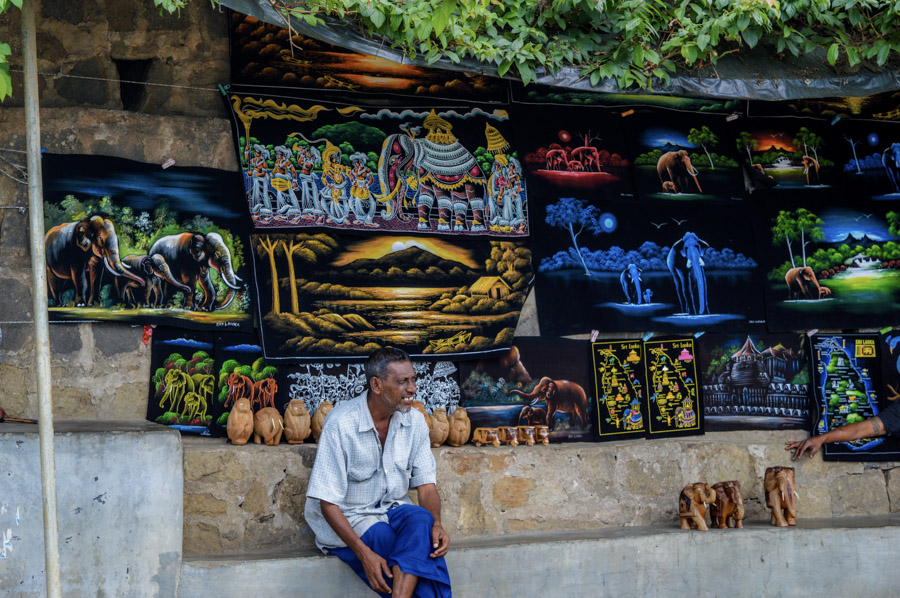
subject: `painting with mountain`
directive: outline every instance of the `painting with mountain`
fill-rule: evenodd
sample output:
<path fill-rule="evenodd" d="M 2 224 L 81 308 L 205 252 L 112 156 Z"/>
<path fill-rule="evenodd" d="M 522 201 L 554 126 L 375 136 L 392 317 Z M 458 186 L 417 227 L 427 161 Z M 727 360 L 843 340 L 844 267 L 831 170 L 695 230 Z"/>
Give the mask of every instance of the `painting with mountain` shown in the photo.
<path fill-rule="evenodd" d="M 770 331 L 780 331 L 813 328 L 879 328 L 893 323 L 900 304 L 900 209 L 890 203 L 858 199 L 851 205 L 839 201 L 821 202 L 807 209 L 806 203 L 781 201 L 761 206 L 757 212 L 757 237 L 760 241 L 760 257 L 765 279 L 767 321 Z"/>
<path fill-rule="evenodd" d="M 238 159 L 254 228 L 260 230 L 325 228 L 342 231 L 484 237 L 523 237 L 529 235 L 529 212 L 524 174 L 518 153 L 511 143 L 512 125 L 507 110 L 497 107 L 390 108 L 337 102 L 322 98 L 308 99 L 232 86 L 225 97 L 233 120 Z"/>
<path fill-rule="evenodd" d="M 742 199 L 744 195 L 744 181 L 734 146 L 730 141 L 730 128 L 724 118 L 665 111 L 654 111 L 644 109 L 624 120 L 634 166 L 634 184 L 638 198 L 670 200 L 729 200 Z"/>
<path fill-rule="evenodd" d="M 519 241 L 452 241 L 439 237 L 381 235 L 367 236 L 318 232 L 272 234 L 258 233 L 251 236 L 263 347 L 268 360 L 281 361 L 365 356 L 377 348 L 390 345 L 401 348 L 413 355 L 446 355 L 480 353 L 508 347 L 532 278 L 531 250 Z"/>

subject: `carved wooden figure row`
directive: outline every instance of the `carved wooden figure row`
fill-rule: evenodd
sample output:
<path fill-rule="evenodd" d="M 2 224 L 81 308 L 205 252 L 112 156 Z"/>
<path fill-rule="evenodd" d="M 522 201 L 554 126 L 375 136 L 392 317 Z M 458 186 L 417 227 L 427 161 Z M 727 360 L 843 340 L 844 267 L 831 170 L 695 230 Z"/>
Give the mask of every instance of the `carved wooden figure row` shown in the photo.
<path fill-rule="evenodd" d="M 710 488 L 708 484 L 701 482 L 685 485 L 679 496 L 679 515 L 682 529 L 708 530 L 705 520 L 707 503 L 709 507 L 712 526 L 722 529 L 732 528 L 743 528 L 744 508 L 740 482 L 735 480 L 716 483 Z M 785 527 L 796 525 L 796 488 L 794 478 L 795 468 L 776 466 L 765 469 L 764 488 L 766 496 L 766 506 L 771 509 L 771 525 Z"/>

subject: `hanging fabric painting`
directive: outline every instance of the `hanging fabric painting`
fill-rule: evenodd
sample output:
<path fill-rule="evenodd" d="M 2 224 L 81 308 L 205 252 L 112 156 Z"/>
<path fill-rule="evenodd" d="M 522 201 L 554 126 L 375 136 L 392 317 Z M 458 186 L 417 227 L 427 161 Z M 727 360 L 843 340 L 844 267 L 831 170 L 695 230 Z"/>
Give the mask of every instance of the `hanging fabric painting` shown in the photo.
<path fill-rule="evenodd" d="M 811 376 L 815 395 L 816 414 L 813 420 L 813 433 L 819 435 L 845 425 L 863 421 L 877 415 L 885 407 L 881 402 L 881 367 L 878 335 L 817 334 L 811 336 L 812 360 Z M 845 442 L 828 443 L 822 446 L 823 459 L 827 461 L 890 461 L 900 459 L 900 446 L 895 439 L 881 436 Z"/>
<path fill-rule="evenodd" d="M 500 357 L 460 363 L 461 397 L 460 406 L 465 408 L 473 430 L 482 427 L 515 426 L 548 426 L 550 443 L 594 440 L 595 402 L 585 390 L 591 389 L 591 368 L 588 352 L 588 343 L 584 341 L 543 337 L 517 337 L 511 349 Z"/>
<path fill-rule="evenodd" d="M 858 200 L 852 202 L 822 201 L 809 208 L 806 202 L 768 201 L 757 205 L 757 237 L 759 241 L 759 255 L 765 279 L 767 322 L 770 331 L 800 330 L 814 328 L 839 329 L 877 327 L 897 324 L 897 307 L 900 303 L 900 209 L 891 202 Z"/>
<path fill-rule="evenodd" d="M 154 331 L 151 349 L 151 376 L 147 415 L 148 420 L 177 429 L 183 433 L 205 435 L 220 435 L 215 421 L 221 412 L 215 402 L 215 361 L 214 332 L 190 331 L 159 325 Z"/>
<path fill-rule="evenodd" d="M 642 353 L 642 340 L 636 339 L 623 341 L 605 340 L 592 343 L 591 348 L 593 361 L 594 395 L 596 401 L 597 427 L 597 436 L 599 440 L 622 440 L 634 437 L 643 438 L 647 436 L 648 426 L 646 417 L 650 411 L 648 401 L 648 391 Z"/>
<path fill-rule="evenodd" d="M 842 173 L 841 186 L 844 193 L 860 199 L 887 200 L 900 200 L 900 124 L 866 121 L 841 121 L 837 127 L 841 150 L 839 163 Z"/>
<path fill-rule="evenodd" d="M 217 387 L 216 404 L 219 415 L 215 423 L 223 436 L 227 431 L 227 419 L 233 406 L 237 400 L 244 398 L 248 400 L 252 412 L 256 412 L 263 408 L 273 407 L 283 414 L 286 403 L 283 392 L 279 392 L 279 385 L 276 378 L 280 368 L 266 362 L 256 334 L 220 333 L 215 337 L 216 349 L 216 367 Z"/>
<path fill-rule="evenodd" d="M 245 205 L 234 183 L 241 184 L 235 173 L 203 168 L 167 168 L 113 157 L 45 154 L 43 160 L 44 218 L 50 320 L 60 321 L 101 320 L 207 329 L 222 328 L 247 329 L 251 327 L 248 260 L 242 236 L 247 230 Z"/>
<path fill-rule="evenodd" d="M 644 342 L 643 356 L 649 404 L 647 423 L 649 438 L 704 434 L 704 410 L 701 398 L 693 338 L 681 338 L 663 339 L 654 338 Z"/>
<path fill-rule="evenodd" d="M 366 356 L 378 347 L 395 346 L 415 355 L 475 354 L 509 347 L 532 278 L 531 252 L 521 241 L 463 240 L 440 237 L 336 234 L 328 232 L 275 233 L 252 234 L 261 335 L 266 358 L 276 361 Z"/>
<path fill-rule="evenodd" d="M 762 326 L 764 308 L 751 228 L 746 225 L 750 212 L 740 201 L 727 205 L 696 202 L 608 202 L 601 207 L 576 197 L 562 197 L 541 211 L 547 215 L 536 230 L 535 246 L 538 262 L 536 296 L 541 334 L 558 335 L 585 333 L 593 329 L 615 332 L 722 330 L 746 330 L 749 324 Z"/>
<path fill-rule="evenodd" d="M 741 200 L 744 195 L 744 178 L 731 137 L 731 130 L 723 115 L 714 116 L 642 109 L 624 120 L 631 149 L 630 153 L 634 166 L 634 185 L 639 199 L 686 200 Z"/>
<path fill-rule="evenodd" d="M 524 237 L 529 234 L 527 197 L 521 163 L 510 143 L 511 126 L 507 110 L 496 108 L 372 108 L 266 95 L 232 87 L 226 96 L 234 118 L 238 152 L 251 214 L 256 229 L 323 227 L 341 231 L 396 232 L 458 236 Z"/>
<path fill-rule="evenodd" d="M 809 379 L 808 354 L 805 334 L 742 334 L 705 334 L 696 340 L 699 367 L 701 374 L 706 430 L 713 431 L 748 429 L 809 429 L 811 399 Z"/>

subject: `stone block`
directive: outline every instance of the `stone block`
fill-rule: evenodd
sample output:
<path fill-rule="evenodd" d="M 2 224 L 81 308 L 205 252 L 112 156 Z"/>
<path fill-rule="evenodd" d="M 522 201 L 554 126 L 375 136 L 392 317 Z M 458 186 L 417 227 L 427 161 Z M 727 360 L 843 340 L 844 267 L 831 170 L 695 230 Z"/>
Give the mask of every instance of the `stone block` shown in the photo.
<path fill-rule="evenodd" d="M 858 474 L 836 477 L 829 480 L 832 500 L 832 515 L 836 517 L 890 512 L 886 477 L 880 468 L 869 468 Z"/>
<path fill-rule="evenodd" d="M 224 515 L 227 511 L 227 502 L 216 498 L 210 494 L 185 494 L 183 507 L 185 516 L 194 515 L 215 517 L 213 516 Z"/>

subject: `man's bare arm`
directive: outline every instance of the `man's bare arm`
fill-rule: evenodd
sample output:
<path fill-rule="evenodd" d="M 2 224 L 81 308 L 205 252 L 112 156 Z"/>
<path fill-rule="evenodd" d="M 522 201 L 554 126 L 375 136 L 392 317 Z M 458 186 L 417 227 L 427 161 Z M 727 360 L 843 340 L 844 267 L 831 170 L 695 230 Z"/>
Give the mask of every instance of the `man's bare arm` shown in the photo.
<path fill-rule="evenodd" d="M 785 450 L 794 450 L 791 460 L 798 460 L 808 449 L 810 458 L 818 452 L 823 444 L 838 442 L 847 442 L 863 438 L 881 436 L 885 434 L 885 428 L 880 418 L 876 416 L 864 421 L 846 425 L 835 429 L 818 436 L 814 436 L 802 441 L 786 442 Z"/>
<path fill-rule="evenodd" d="M 324 501 L 320 501 L 321 510 L 324 518 L 339 537 L 354 553 L 363 565 L 370 586 L 378 592 L 387 593 L 391 591 L 383 576 L 393 577 L 391 572 L 385 560 L 363 543 L 350 524 L 346 517 L 337 505 Z"/>
<path fill-rule="evenodd" d="M 444 556 L 447 552 L 450 544 L 450 540 L 449 536 L 443 528 L 441 522 L 441 501 L 435 484 L 424 484 L 417 487 L 418 501 L 420 505 L 431 513 L 434 519 L 434 523 L 432 534 L 434 552 L 429 555 L 433 558 Z"/>

